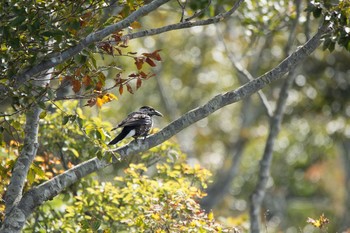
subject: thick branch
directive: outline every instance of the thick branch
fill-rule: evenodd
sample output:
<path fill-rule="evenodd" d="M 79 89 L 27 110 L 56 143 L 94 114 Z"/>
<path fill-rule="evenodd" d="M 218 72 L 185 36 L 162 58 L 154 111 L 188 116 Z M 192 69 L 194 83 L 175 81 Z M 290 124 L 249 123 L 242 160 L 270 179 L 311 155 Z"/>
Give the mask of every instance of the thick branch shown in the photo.
<path fill-rule="evenodd" d="M 37 150 L 39 146 L 38 139 L 39 122 L 40 114 L 42 111 L 38 104 L 34 104 L 28 111 L 26 114 L 26 122 L 24 131 L 25 135 L 24 140 L 24 144 L 20 154 L 16 162 L 12 171 L 12 175 L 4 198 L 5 202 L 5 217 L 1 227 L 0 232 L 20 232 L 24 225 L 26 220 L 26 216 L 22 209 L 17 207 L 21 203 L 23 190 L 29 169 L 35 157 Z M 47 82 L 45 81 L 41 81 L 34 84 L 40 86 L 45 86 Z M 36 100 L 41 102 L 41 97 Z"/>
<path fill-rule="evenodd" d="M 140 142 L 132 142 L 126 145 L 111 151 L 120 155 L 122 159 L 132 154 L 143 152 L 164 142 L 185 128 L 202 119 L 208 116 L 214 112 L 227 105 L 237 102 L 246 97 L 251 95 L 264 87 L 274 81 L 282 78 L 284 74 L 295 68 L 298 64 L 306 58 L 319 46 L 321 37 L 326 30 L 320 29 L 317 34 L 304 45 L 280 63 L 277 67 L 258 78 L 251 81 L 235 90 L 222 94 L 216 96 L 203 105 L 186 113 L 157 133 Z M 46 201 L 51 199 L 57 195 L 70 185 L 74 183 L 81 178 L 86 176 L 109 165 L 106 161 L 93 158 L 77 166 L 30 190 L 22 199 L 19 206 L 23 209 L 27 216 L 33 212 L 34 208 Z M 114 159 L 113 164 L 120 160 Z"/>
<path fill-rule="evenodd" d="M 19 202 L 22 196 L 22 192 L 25 182 L 30 165 L 32 162 L 36 153 L 38 146 L 38 137 L 37 139 L 39 124 L 39 116 L 42 110 L 37 106 L 35 106 L 31 109 L 30 109 L 26 115 L 25 136 L 23 148 L 13 168 L 10 183 L 7 190 L 4 198 L 6 207 L 6 214 L 10 211 L 17 202 Z"/>
<path fill-rule="evenodd" d="M 140 8 L 134 12 L 124 19 L 117 23 L 109 26 L 99 31 L 89 34 L 86 38 L 82 40 L 76 45 L 68 49 L 61 53 L 55 54 L 48 60 L 43 61 L 37 65 L 14 77 L 13 78 L 17 86 L 21 85 L 23 83 L 41 72 L 60 64 L 77 54 L 92 43 L 100 41 L 107 36 L 117 31 L 127 27 L 139 18 L 153 11 L 170 0 L 155 0 L 150 3 Z"/>

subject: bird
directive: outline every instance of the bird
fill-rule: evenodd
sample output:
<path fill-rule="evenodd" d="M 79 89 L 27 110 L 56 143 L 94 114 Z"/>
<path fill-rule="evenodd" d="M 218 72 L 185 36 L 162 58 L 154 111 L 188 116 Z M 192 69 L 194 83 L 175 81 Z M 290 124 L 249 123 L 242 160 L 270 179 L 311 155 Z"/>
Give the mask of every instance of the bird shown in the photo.
<path fill-rule="evenodd" d="M 115 127 L 111 131 L 118 129 L 119 128 L 123 128 L 119 135 L 118 135 L 107 145 L 113 145 L 117 143 L 125 138 L 130 137 L 134 137 L 136 140 L 138 137 L 142 137 L 146 138 L 146 137 L 150 131 L 153 125 L 153 122 L 152 117 L 154 116 L 158 116 L 162 117 L 163 115 L 152 107 L 148 106 L 142 106 L 139 110 L 132 112 L 122 121 Z"/>

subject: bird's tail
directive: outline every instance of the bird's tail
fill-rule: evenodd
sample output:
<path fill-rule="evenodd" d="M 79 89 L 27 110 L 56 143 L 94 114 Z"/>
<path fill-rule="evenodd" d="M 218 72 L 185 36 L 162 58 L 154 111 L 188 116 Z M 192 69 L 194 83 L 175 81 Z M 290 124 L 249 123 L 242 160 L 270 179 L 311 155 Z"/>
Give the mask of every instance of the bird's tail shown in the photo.
<path fill-rule="evenodd" d="M 109 143 L 108 145 L 113 145 L 124 139 L 128 134 L 128 131 L 123 129 L 120 134 L 116 137 L 110 142 Z"/>

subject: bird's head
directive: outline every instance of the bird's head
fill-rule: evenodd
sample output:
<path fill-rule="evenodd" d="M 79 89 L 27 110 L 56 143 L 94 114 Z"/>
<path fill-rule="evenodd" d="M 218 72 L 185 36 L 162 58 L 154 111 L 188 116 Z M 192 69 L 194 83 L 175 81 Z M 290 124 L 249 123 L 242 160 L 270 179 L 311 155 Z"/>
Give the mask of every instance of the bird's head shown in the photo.
<path fill-rule="evenodd" d="M 140 108 L 139 111 L 143 112 L 149 115 L 150 116 L 158 116 L 162 117 L 163 116 L 160 112 L 149 106 L 144 106 Z"/>

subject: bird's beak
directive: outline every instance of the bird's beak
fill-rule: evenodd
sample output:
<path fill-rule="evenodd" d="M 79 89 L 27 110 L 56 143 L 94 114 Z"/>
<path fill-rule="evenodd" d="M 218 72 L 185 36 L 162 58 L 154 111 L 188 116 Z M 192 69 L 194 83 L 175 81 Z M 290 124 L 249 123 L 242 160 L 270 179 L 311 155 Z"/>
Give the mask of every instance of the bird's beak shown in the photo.
<path fill-rule="evenodd" d="M 158 116 L 163 117 L 163 116 L 159 111 L 155 110 L 154 113 L 154 115 Z"/>

